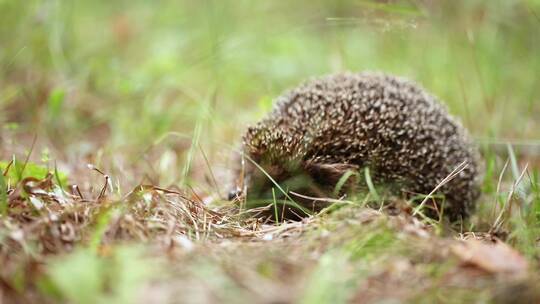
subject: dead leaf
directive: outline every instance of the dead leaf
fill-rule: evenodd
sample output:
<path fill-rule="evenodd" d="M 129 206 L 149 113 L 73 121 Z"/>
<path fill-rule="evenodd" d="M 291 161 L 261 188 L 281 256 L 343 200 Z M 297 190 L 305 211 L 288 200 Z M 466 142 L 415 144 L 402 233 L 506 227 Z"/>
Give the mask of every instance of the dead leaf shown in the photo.
<path fill-rule="evenodd" d="M 487 243 L 472 239 L 466 241 L 462 241 L 451 246 L 451 251 L 462 261 L 467 264 L 472 265 L 488 272 L 497 274 L 500 273 L 510 274 L 518 276 L 527 274 L 528 264 L 525 258 L 518 252 L 511 247 L 497 239 L 494 243 Z"/>

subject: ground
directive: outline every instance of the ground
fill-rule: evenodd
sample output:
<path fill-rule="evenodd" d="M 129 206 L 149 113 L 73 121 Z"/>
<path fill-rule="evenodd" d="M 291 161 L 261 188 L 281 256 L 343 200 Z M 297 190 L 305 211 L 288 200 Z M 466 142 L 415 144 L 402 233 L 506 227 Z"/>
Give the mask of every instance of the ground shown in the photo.
<path fill-rule="evenodd" d="M 537 0 L 501 1 L 314 1 L 277 2 L 221 1 L 27 1 L 0 1 L 0 169 L 0 237 L 0 303 L 183 302 L 187 303 L 258 302 L 262 303 L 407 302 L 540 303 L 540 140 L 540 4 Z M 412 78 L 445 102 L 449 109 L 470 130 L 485 159 L 485 179 L 477 210 L 470 219 L 454 224 L 413 214 L 414 203 L 395 196 L 377 198 L 371 192 L 354 194 L 301 221 L 267 221 L 256 216 L 262 209 L 246 209 L 247 202 L 225 201 L 242 131 L 269 111 L 274 97 L 309 77 L 345 70 L 353 71 L 376 70 Z M 271 211 L 276 201 L 263 202 Z"/>

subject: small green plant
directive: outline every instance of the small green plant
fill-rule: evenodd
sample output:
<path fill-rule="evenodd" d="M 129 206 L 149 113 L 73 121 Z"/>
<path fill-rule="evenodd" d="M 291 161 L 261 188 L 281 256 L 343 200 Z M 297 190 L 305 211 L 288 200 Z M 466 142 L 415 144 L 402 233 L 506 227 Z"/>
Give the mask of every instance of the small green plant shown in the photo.
<path fill-rule="evenodd" d="M 44 179 L 51 171 L 47 167 L 40 165 L 31 162 L 23 163 L 17 160 L 10 162 L 0 161 L 0 170 L 6 173 L 4 179 L 8 180 L 11 185 L 15 185 L 23 179 L 30 177 L 38 179 Z M 56 180 L 60 185 L 67 185 L 67 175 L 59 171 L 55 167 L 54 172 Z"/>
<path fill-rule="evenodd" d="M 6 215 L 8 207 L 7 190 L 7 185 L 5 181 L 5 178 L 2 172 L 0 172 L 0 215 Z"/>

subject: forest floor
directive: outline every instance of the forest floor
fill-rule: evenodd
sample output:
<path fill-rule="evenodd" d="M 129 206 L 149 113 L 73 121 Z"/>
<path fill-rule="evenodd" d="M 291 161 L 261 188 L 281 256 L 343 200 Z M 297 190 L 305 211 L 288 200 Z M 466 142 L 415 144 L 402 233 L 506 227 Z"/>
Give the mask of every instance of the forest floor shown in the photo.
<path fill-rule="evenodd" d="M 540 196 L 537 183 L 526 181 L 533 189 L 529 198 L 510 193 L 501 206 L 485 212 L 483 218 L 494 219 L 491 223 L 475 219 L 457 225 L 412 215 L 412 204 L 396 197 L 379 204 L 367 194 L 361 199 L 338 201 L 326 209 L 301 221 L 272 222 L 256 215 L 265 209 L 271 210 L 276 207 L 271 201 L 266 207 L 243 209 L 240 201 L 229 202 L 199 193 L 192 188 L 165 188 L 143 183 L 124 193 L 113 182 L 113 178 L 93 165 L 86 165 L 87 176 L 96 175 L 101 182 L 86 183 L 86 188 L 67 183 L 65 175 L 57 170 L 15 160 L 2 165 L 1 186 L 9 190 L 0 198 L 2 217 L 0 223 L 1 297 L 6 303 L 17 302 L 23 303 L 67 301 L 73 303 L 117 302 L 256 303 L 325 303 L 346 302 L 369 303 L 388 301 L 422 303 L 444 302 L 449 303 L 535 303 L 540 301 L 538 261 L 538 222 Z M 520 207 L 523 199 L 532 200 L 536 210 L 526 211 Z M 519 183 L 504 186 L 512 193 Z"/>

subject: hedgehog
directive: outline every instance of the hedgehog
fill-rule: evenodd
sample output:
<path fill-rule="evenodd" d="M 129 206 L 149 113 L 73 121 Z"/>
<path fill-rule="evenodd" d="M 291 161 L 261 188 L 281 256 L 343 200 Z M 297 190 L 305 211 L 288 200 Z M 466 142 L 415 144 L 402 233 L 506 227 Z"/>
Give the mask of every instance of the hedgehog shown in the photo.
<path fill-rule="evenodd" d="M 304 177 L 301 184 L 306 185 L 289 197 L 312 209 L 322 209 L 321 200 L 315 198 L 330 196 L 339 182 L 345 180 L 345 187 L 350 189 L 361 182 L 363 178 L 348 179 L 343 176 L 349 172 L 360 172 L 368 170 L 370 180 L 379 185 L 386 185 L 394 194 L 410 198 L 431 194 L 432 208 L 426 211 L 427 216 L 436 217 L 442 215 L 452 221 L 466 218 L 474 209 L 475 200 L 479 197 L 482 178 L 482 159 L 469 134 L 459 121 L 450 115 L 445 105 L 419 85 L 404 78 L 376 72 L 351 73 L 345 72 L 312 79 L 278 97 L 271 112 L 259 122 L 248 128 L 243 137 L 242 148 L 244 159 L 241 168 L 236 169 L 237 187 L 229 194 L 230 198 L 239 196 L 243 192 L 249 193 L 250 197 L 269 197 L 269 190 L 275 185 L 298 176 Z"/>

